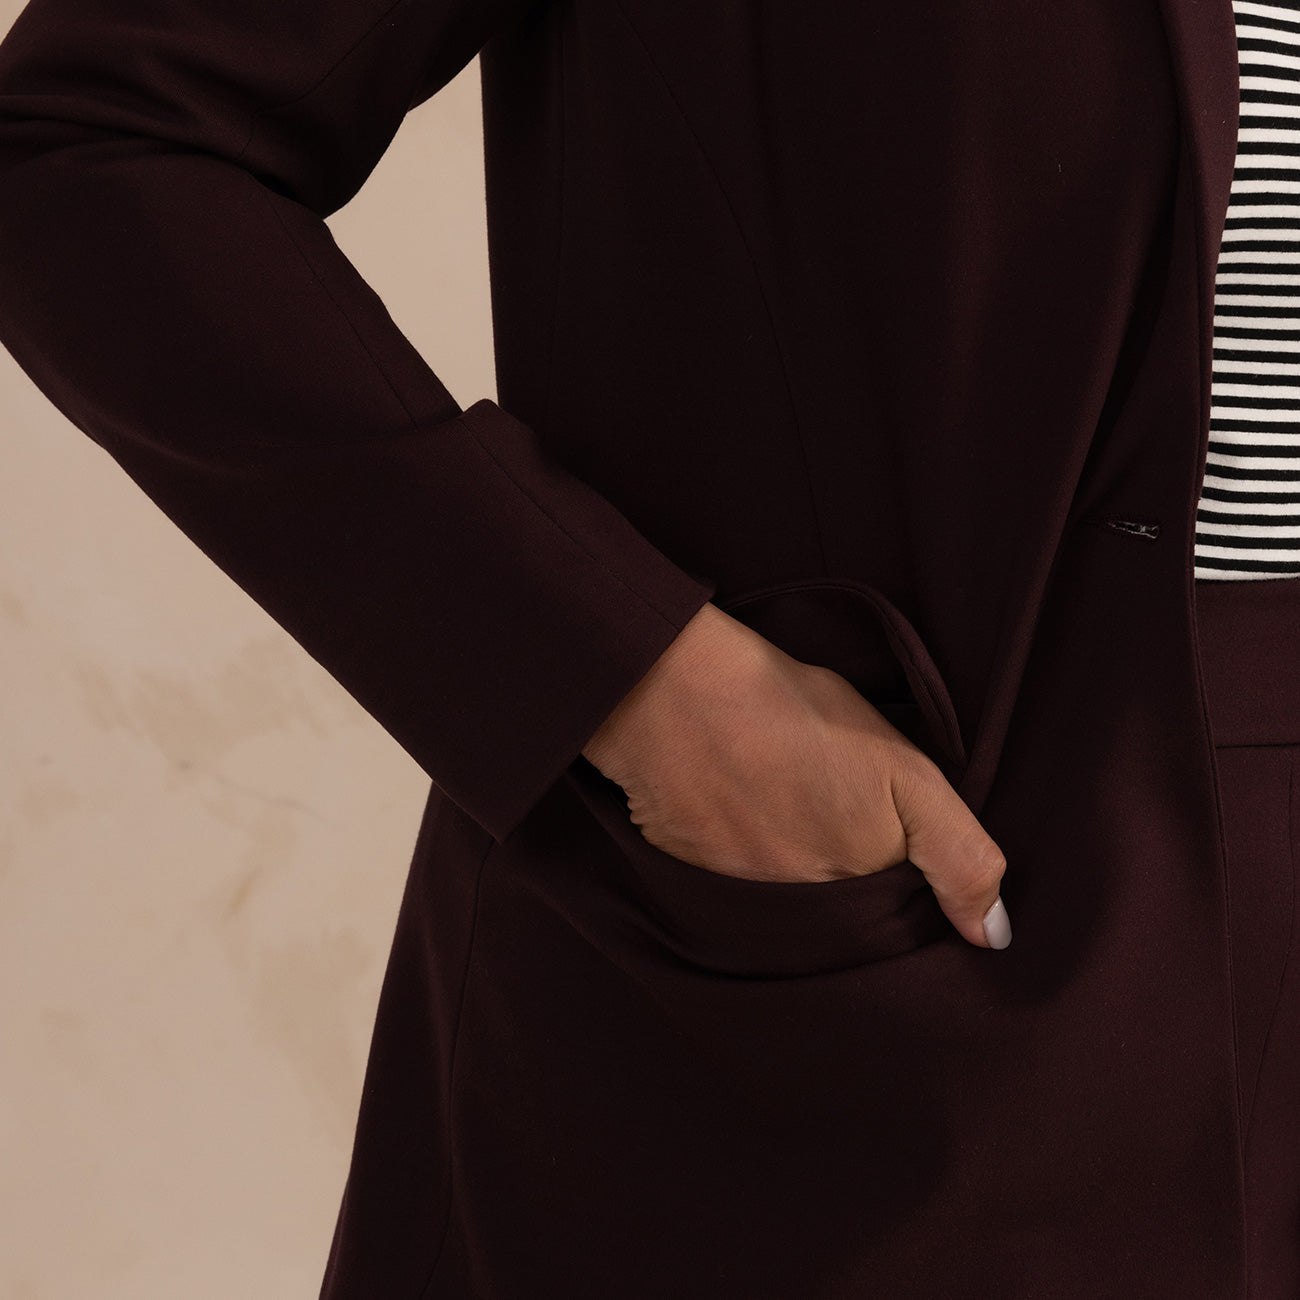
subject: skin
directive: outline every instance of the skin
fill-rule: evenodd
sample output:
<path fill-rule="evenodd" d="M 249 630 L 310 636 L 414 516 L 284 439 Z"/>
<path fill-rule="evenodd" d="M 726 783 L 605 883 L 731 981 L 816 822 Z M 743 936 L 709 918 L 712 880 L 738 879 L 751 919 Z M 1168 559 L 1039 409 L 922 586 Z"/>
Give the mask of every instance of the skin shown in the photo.
<path fill-rule="evenodd" d="M 983 919 L 997 901 L 1006 862 L 1001 851 L 934 763 L 838 674 L 824 667 L 801 663 L 709 602 L 704 605 L 588 741 L 582 755 L 627 793 L 631 818 L 649 842 L 687 862 L 724 875 L 782 881 L 822 881 L 874 872 L 909 859 L 924 873 L 945 913 L 968 942 L 990 948 Z"/>

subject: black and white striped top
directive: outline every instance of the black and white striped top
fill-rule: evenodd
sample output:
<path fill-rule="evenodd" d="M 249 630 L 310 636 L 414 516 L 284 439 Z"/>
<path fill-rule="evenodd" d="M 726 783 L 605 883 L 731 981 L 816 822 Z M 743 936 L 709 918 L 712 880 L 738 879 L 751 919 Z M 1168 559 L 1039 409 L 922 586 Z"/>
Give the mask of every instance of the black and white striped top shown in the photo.
<path fill-rule="evenodd" d="M 1232 0 L 1237 26 L 1241 95 L 1237 156 L 1216 279 L 1210 437 L 1195 531 L 1194 574 L 1197 579 L 1262 579 L 1300 576 L 1300 0 L 1257 3 L 1253 0 Z"/>

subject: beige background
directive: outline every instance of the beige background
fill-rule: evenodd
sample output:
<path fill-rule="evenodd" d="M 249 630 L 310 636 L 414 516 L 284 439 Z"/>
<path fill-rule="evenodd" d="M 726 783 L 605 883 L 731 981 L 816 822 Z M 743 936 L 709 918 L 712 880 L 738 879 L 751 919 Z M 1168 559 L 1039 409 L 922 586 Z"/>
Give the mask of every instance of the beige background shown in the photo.
<path fill-rule="evenodd" d="M 393 923 L 429 780 L 411 759 L 288 635 L 196 549 L 100 449 L 61 416 L 0 348 L 0 682 L 0 1300 L 315 1300 L 344 1181 L 369 1037 Z M 495 393 L 491 354 L 477 61 L 410 116 L 358 197 L 327 221 L 336 239 L 463 407 Z M 0 0 L 0 23 L 6 31 L 22 5 Z"/>

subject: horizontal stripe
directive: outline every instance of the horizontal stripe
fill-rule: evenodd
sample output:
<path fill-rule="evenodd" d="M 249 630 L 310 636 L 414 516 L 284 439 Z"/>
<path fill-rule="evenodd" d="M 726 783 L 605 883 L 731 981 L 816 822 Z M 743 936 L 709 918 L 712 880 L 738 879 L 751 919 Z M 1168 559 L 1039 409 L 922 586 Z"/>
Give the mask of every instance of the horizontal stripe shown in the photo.
<path fill-rule="evenodd" d="M 1224 545 L 1239 547 L 1244 543 L 1250 543 L 1266 549 L 1293 547 L 1300 552 L 1300 518 L 1292 505 L 1290 514 L 1249 517 L 1248 511 L 1243 516 L 1225 512 L 1221 502 L 1215 508 L 1205 509 L 1197 507 L 1197 528 Z"/>
<path fill-rule="evenodd" d="M 1297 55 L 1297 41 L 1287 39 L 1283 31 L 1277 28 L 1254 27 L 1242 30 L 1237 41 L 1241 69 L 1246 70 L 1277 67 L 1300 67 L 1300 59 Z"/>
<path fill-rule="evenodd" d="M 1239 170 L 1230 187 L 1232 194 L 1249 196 L 1253 201 L 1264 195 L 1281 200 L 1300 193 L 1300 183 L 1293 169 L 1270 167 Z"/>
<path fill-rule="evenodd" d="M 1293 289 L 1297 287 L 1297 277 L 1300 273 L 1300 261 L 1291 269 L 1277 270 L 1277 264 L 1260 263 L 1270 269 L 1254 271 L 1229 263 L 1227 268 L 1216 275 L 1216 283 L 1222 288 L 1231 289 L 1235 286 L 1265 290 L 1275 286 Z"/>
<path fill-rule="evenodd" d="M 1225 380 L 1217 383 L 1211 382 L 1212 396 L 1223 399 L 1221 405 L 1224 411 L 1232 409 L 1269 414 L 1260 418 L 1277 418 L 1274 413 L 1283 411 L 1293 415 L 1300 404 L 1300 392 L 1293 383 L 1280 382 L 1271 389 L 1266 385 L 1251 384 L 1230 380 Z"/>
<path fill-rule="evenodd" d="M 1260 41 L 1252 43 L 1260 47 L 1253 55 L 1252 59 L 1243 67 L 1243 79 L 1254 79 L 1256 84 L 1279 78 L 1289 79 L 1290 75 L 1300 71 L 1300 52 L 1285 50 L 1278 48 L 1262 48 L 1273 44 L 1269 42 Z"/>
<path fill-rule="evenodd" d="M 1252 578 L 1283 577 L 1300 575 L 1300 568 L 1286 563 L 1251 563 L 1250 567 L 1254 572 L 1241 572 L 1242 562 L 1219 557 L 1210 557 L 1202 558 L 1198 552 L 1193 576 L 1218 579 L 1228 577 L 1247 579 Z"/>
<path fill-rule="evenodd" d="M 1300 243 L 1296 243 L 1295 250 L 1271 253 L 1247 248 L 1239 250 L 1228 244 L 1221 245 L 1219 263 L 1216 274 L 1216 284 L 1239 293 L 1245 292 L 1270 276 L 1276 277 L 1272 283 L 1284 285 L 1293 283 L 1300 270 Z"/>
<path fill-rule="evenodd" d="M 1300 118 L 1300 104 L 1286 106 L 1274 104 L 1260 106 L 1259 110 L 1248 110 L 1243 106 L 1239 119 L 1239 142 L 1253 143 L 1284 142 L 1288 132 L 1292 131 Z"/>
<path fill-rule="evenodd" d="M 1206 498 L 1224 501 L 1233 501 L 1260 506 L 1267 504 L 1276 504 L 1280 506 L 1288 506 L 1293 503 L 1300 505 L 1300 485 L 1289 489 L 1276 485 L 1270 490 L 1255 490 L 1248 485 L 1234 484 L 1212 484 L 1208 482 L 1209 474 L 1207 474 L 1207 483 L 1203 490 L 1203 494 Z"/>
<path fill-rule="evenodd" d="M 1288 305 L 1284 302 L 1267 302 L 1262 298 L 1253 303 L 1245 301 L 1242 295 L 1223 295 L 1225 300 L 1216 306 L 1216 316 L 1232 318 L 1224 324 L 1248 325 L 1254 320 L 1266 318 L 1273 322 L 1294 323 L 1299 319 L 1294 305 Z"/>
<path fill-rule="evenodd" d="M 1293 203 L 1287 195 L 1287 201 L 1283 202 L 1281 198 L 1274 204 L 1251 202 L 1232 205 L 1233 211 L 1225 220 L 1232 223 L 1232 227 L 1248 224 L 1260 223 L 1261 229 L 1267 225 L 1290 225 L 1300 227 L 1300 206 Z"/>
<path fill-rule="evenodd" d="M 1238 269 L 1238 264 L 1267 259 L 1260 265 L 1279 264 L 1289 269 L 1300 264 L 1300 230 L 1295 231 L 1295 238 L 1289 230 L 1245 229 L 1238 233 L 1226 232 L 1220 246 L 1220 270 L 1232 272 Z"/>
<path fill-rule="evenodd" d="M 1295 426 L 1300 425 L 1293 411 L 1275 411 L 1233 404 L 1234 399 L 1229 399 L 1229 403 L 1213 405 L 1210 423 L 1210 432 L 1268 433 L 1277 431 L 1279 424 Z"/>
<path fill-rule="evenodd" d="M 1296 19 L 1300 26 L 1300 17 L 1293 6 L 1268 4 L 1261 0 L 1233 0 L 1233 8 L 1235 13 L 1249 17 L 1257 16 L 1266 19 L 1276 19 L 1284 21 Z"/>
<path fill-rule="evenodd" d="M 1300 104 L 1300 91 L 1290 90 L 1267 89 L 1242 85 L 1240 91 L 1239 117 L 1242 112 L 1253 113 L 1255 104 L 1284 106 L 1287 105 Z"/>
<path fill-rule="evenodd" d="M 1216 352 L 1212 368 L 1213 379 L 1217 380 L 1222 376 L 1226 382 L 1237 382 L 1238 375 L 1251 377 L 1253 382 L 1262 389 L 1294 379 L 1300 382 L 1300 352 L 1294 361 L 1286 362 L 1281 361 L 1271 362 L 1256 357 L 1244 359 L 1228 359 L 1220 357 Z M 1293 388 L 1297 384 L 1287 384 Z"/>
<path fill-rule="evenodd" d="M 1266 73 L 1255 75 L 1248 73 L 1243 73 L 1240 79 L 1240 85 L 1258 92 L 1282 95 L 1294 93 L 1294 84 L 1286 74 L 1287 70 L 1279 68 L 1270 70 Z"/>
<path fill-rule="evenodd" d="M 1264 504 L 1254 504 L 1230 501 L 1211 500 L 1200 503 L 1197 517 L 1203 517 L 1213 526 L 1221 530 L 1236 526 L 1249 527 L 1265 535 L 1280 536 L 1287 533 L 1289 527 L 1300 524 L 1300 501 Z M 1300 533 L 1296 533 L 1297 540 L 1300 545 Z"/>
<path fill-rule="evenodd" d="M 1297 21 L 1294 12 L 1290 19 L 1276 20 L 1272 22 L 1259 22 L 1237 19 L 1237 43 L 1240 65 L 1244 68 L 1264 62 L 1270 62 L 1274 57 L 1292 55 L 1300 44 L 1300 34 L 1293 25 Z"/>
<path fill-rule="evenodd" d="M 1300 90 L 1283 91 L 1275 88 L 1253 87 L 1243 83 L 1238 108 L 1238 127 L 1243 123 L 1250 124 L 1256 119 L 1274 115 L 1282 119 L 1291 115 L 1300 104 Z"/>
<path fill-rule="evenodd" d="M 1258 232 L 1260 237 L 1250 238 L 1240 235 L 1221 244 L 1220 264 L 1230 264 L 1235 271 L 1243 263 L 1257 263 L 1262 266 L 1278 261 L 1300 263 L 1300 229 L 1294 239 L 1279 238 L 1275 235 Z"/>
<path fill-rule="evenodd" d="M 1255 466 L 1241 466 L 1224 463 L 1216 458 L 1213 472 L 1216 478 L 1282 483 L 1286 482 L 1300 484 L 1300 469 L 1277 469 Z M 1210 472 L 1207 467 L 1206 474 Z"/>
<path fill-rule="evenodd" d="M 1300 338 L 1300 320 L 1267 320 L 1253 321 L 1245 317 L 1223 318 L 1216 316 L 1214 320 L 1215 331 L 1234 348 L 1249 350 L 1258 345 L 1265 348 Z"/>
<path fill-rule="evenodd" d="M 1235 208 L 1230 208 L 1225 218 L 1224 233 L 1226 238 L 1240 237 L 1234 233 L 1242 230 L 1261 233 L 1267 232 L 1280 239 L 1290 238 L 1300 231 L 1300 222 L 1294 217 L 1261 213 L 1252 219 L 1243 212 L 1240 205 Z"/>

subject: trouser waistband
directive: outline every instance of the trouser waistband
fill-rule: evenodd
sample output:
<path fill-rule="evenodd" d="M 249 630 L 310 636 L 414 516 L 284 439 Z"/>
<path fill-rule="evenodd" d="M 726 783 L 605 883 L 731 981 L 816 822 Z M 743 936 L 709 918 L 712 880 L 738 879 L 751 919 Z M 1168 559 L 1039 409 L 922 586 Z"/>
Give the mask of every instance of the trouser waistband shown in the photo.
<path fill-rule="evenodd" d="M 1213 743 L 1217 745 L 1254 745 L 1300 743 L 1300 576 L 1281 580 L 1195 580 L 1196 623 Z"/>

